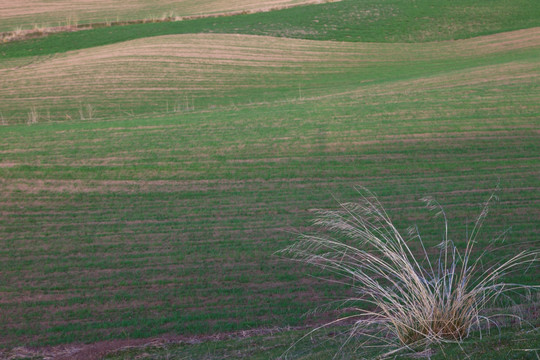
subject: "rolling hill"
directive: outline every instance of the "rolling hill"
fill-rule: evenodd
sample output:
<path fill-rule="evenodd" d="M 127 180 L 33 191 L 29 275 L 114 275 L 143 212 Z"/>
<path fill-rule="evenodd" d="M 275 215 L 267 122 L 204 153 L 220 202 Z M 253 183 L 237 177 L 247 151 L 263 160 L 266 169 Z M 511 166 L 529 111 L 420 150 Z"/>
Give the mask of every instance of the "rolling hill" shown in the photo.
<path fill-rule="evenodd" d="M 433 194 L 445 207 L 452 220 L 452 236 L 458 244 L 494 187 L 501 183 L 500 203 L 488 219 L 483 245 L 490 236 L 513 226 L 506 244 L 514 249 L 538 247 L 540 123 L 540 29 L 524 19 L 521 29 L 478 36 L 476 27 L 463 39 L 400 42 L 391 34 L 386 41 L 339 41 L 307 32 L 303 38 L 252 30 L 206 31 L 142 36 L 147 30 L 178 23 L 144 24 L 77 32 L 0 46 L 0 135 L 0 240 L 1 306 L 0 345 L 7 356 L 17 349 L 58 345 L 71 350 L 83 343 L 140 339 L 169 336 L 182 339 L 278 328 L 299 327 L 277 338 L 281 347 L 308 327 L 331 319 L 335 312 L 325 310 L 303 318 L 305 313 L 347 293 L 347 286 L 321 281 L 325 273 L 284 260 L 274 254 L 294 241 L 296 231 L 311 231 L 309 209 L 336 207 L 335 198 L 348 201 L 356 196 L 352 186 L 359 183 L 375 191 L 401 228 L 417 223 L 429 245 L 440 240 L 440 224 L 431 221 L 418 199 Z M 267 336 L 236 340 L 240 347 L 251 346 L 275 346 Z M 105 42 L 98 34 L 127 32 L 133 26 L 138 35 Z M 305 7 L 307 14 L 334 7 L 352 6 L 350 1 Z M 272 12 L 220 19 L 236 25 L 252 16 L 278 16 Z M 535 283 L 535 272 L 513 276 L 515 282 Z M 396 24 L 414 20 L 396 11 Z M 61 42 L 66 37 L 83 44 L 76 48 Z M 203 28 L 216 19 L 192 20 Z M 93 34 L 104 44 L 83 43 Z M 247 2 L 236 5 L 233 10 L 252 5 Z M 396 10 L 407 6 L 396 0 Z M 217 342 L 216 347 L 238 346 Z M 23 53 L 33 46 L 37 52 Z"/>

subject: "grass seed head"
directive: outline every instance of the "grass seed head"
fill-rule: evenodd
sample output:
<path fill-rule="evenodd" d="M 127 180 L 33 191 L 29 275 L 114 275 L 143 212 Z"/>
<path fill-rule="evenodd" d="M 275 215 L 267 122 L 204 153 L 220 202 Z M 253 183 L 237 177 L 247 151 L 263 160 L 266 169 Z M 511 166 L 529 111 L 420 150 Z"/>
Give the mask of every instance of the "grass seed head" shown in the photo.
<path fill-rule="evenodd" d="M 432 198 L 424 198 L 428 208 L 444 219 L 443 241 L 437 245 L 438 255 L 435 260 L 428 253 L 416 225 L 408 229 L 412 237 L 406 240 L 397 229 L 375 195 L 364 187 L 357 187 L 361 199 L 355 203 L 341 203 L 339 210 L 317 210 L 314 224 L 324 229 L 326 234 L 302 235 L 297 242 L 282 251 L 296 260 L 317 266 L 349 278 L 357 297 L 343 300 L 349 304 L 357 300 L 370 304 L 370 309 L 358 308 L 352 331 L 361 334 L 371 334 L 365 346 L 374 342 L 389 350 L 384 354 L 389 355 L 406 348 L 424 348 L 429 345 L 447 342 L 459 342 L 469 336 L 471 330 L 482 329 L 482 325 L 492 325 L 496 321 L 484 313 L 493 302 L 511 292 L 536 290 L 537 286 L 504 283 L 502 277 L 519 269 L 528 268 L 537 261 L 539 250 L 526 250 L 489 266 L 481 266 L 485 251 L 473 259 L 473 251 L 477 236 L 488 213 L 489 206 L 496 196 L 489 197 L 476 221 L 474 228 L 468 236 L 465 249 L 461 252 L 448 237 L 448 222 L 443 207 Z M 411 251 L 411 242 L 419 242 L 422 250 L 421 254 Z"/>

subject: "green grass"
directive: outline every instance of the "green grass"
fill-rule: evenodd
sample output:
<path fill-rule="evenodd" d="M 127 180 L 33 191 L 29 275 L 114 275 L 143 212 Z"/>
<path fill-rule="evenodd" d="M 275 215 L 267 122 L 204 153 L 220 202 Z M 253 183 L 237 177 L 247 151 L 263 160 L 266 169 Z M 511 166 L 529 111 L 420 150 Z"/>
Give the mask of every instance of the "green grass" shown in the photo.
<path fill-rule="evenodd" d="M 101 28 L 73 33 L 57 34 L 44 38 L 0 45 L 0 59 L 41 55 L 47 55 L 111 44 L 146 37 L 175 34 L 212 33 L 231 33 L 275 36 L 304 39 L 362 42 L 420 42 L 459 39 L 500 32 L 540 26 L 540 20 L 536 14 L 540 13 L 540 4 L 533 0 L 463 0 L 434 4 L 429 0 L 420 0 L 412 2 L 408 0 L 361 1 L 345 0 L 335 3 L 301 6 L 285 10 L 254 14 L 174 22 L 143 24 Z"/>
<path fill-rule="evenodd" d="M 109 360 L 132 359 L 181 359 L 185 358 L 196 359 L 221 359 L 225 358 L 244 359 L 261 359 L 277 358 L 283 355 L 293 343 L 307 333 L 301 330 L 294 330 L 268 335 L 263 335 L 241 338 L 212 341 L 191 344 L 187 342 L 175 344 L 152 346 L 145 346 L 111 353 L 104 358 Z M 476 360 L 519 359 L 537 359 L 537 355 L 540 351 L 540 343 L 538 332 L 508 329 L 499 334 L 495 331 L 481 340 L 475 339 L 466 340 L 462 345 L 452 344 L 442 349 L 435 347 L 431 348 L 430 356 L 410 356 L 414 353 L 404 353 L 397 359 L 410 359 L 414 358 L 440 360 L 459 360 L 465 357 Z M 289 358 L 311 360 L 332 358 L 337 353 L 339 359 L 358 359 L 355 348 L 361 340 L 353 340 L 349 346 L 341 349 L 344 336 L 335 336 L 341 331 L 347 331 L 343 328 L 338 327 L 328 330 L 323 330 L 314 334 L 308 339 L 301 341 L 288 351 Z"/>
<path fill-rule="evenodd" d="M 487 222 L 486 235 L 512 227 L 508 247 L 538 247 L 538 193 L 540 110 L 538 87 L 539 49 L 535 30 L 524 33 L 523 41 L 509 40 L 507 33 L 488 40 L 416 44 L 308 43 L 284 39 L 219 36 L 199 42 L 202 49 L 233 39 L 250 50 L 224 49 L 236 54 L 233 64 L 205 59 L 207 52 L 185 60 L 172 57 L 174 65 L 193 66 L 183 73 L 174 67 L 167 73 L 167 61 L 145 67 L 144 74 L 165 72 L 170 77 L 142 78 L 141 83 L 154 81 L 155 88 L 195 84 L 201 87 L 190 91 L 136 90 L 134 57 L 122 64 L 125 46 L 137 51 L 164 38 L 142 39 L 130 44 L 119 41 L 166 34 L 212 31 L 261 34 L 306 37 L 303 33 L 279 34 L 280 29 L 293 29 L 294 11 L 304 11 L 298 21 L 302 30 L 314 16 L 340 17 L 340 11 L 351 11 L 357 2 L 347 1 L 282 12 L 187 22 L 107 28 L 0 46 L 2 79 L 0 110 L 10 125 L 0 127 L 0 206 L 0 346 L 7 348 L 158 336 L 164 334 L 194 335 L 269 327 L 320 323 L 331 315 L 325 313 L 302 317 L 308 310 L 342 296 L 347 288 L 319 280 L 324 273 L 305 269 L 273 255 L 294 241 L 293 229 L 308 230 L 309 208 L 334 208 L 331 193 L 343 201 L 355 198 L 351 185 L 359 183 L 375 191 L 400 227 L 417 222 L 429 244 L 440 243 L 440 229 L 426 217 L 418 198 L 431 194 L 443 204 L 454 222 L 452 238 L 461 242 L 490 190 L 500 181 L 501 202 Z M 537 25 L 534 13 L 538 3 L 460 2 L 452 9 L 430 8 L 426 2 L 397 2 L 388 3 L 399 15 L 346 34 L 343 27 L 324 34 L 322 17 L 312 38 L 359 41 L 415 41 L 440 40 Z M 297 51 L 303 56 L 285 64 L 282 54 L 264 66 L 252 59 L 242 59 L 256 44 L 261 54 Z M 219 356 L 246 346 L 240 343 L 200 344 L 200 348 L 185 346 L 178 351 L 204 354 L 206 345 Z M 93 64 L 92 56 L 113 49 L 121 51 L 113 70 Z M 195 98 L 195 109 L 166 113 L 166 101 L 179 98 Z M 95 106 L 97 116 L 92 120 L 78 120 L 78 108 L 87 104 Z M 38 124 L 26 125 L 24 118 L 34 105 L 43 117 Z M 461 31 L 437 32 L 436 24 L 445 17 Z M 533 271 L 508 280 L 531 284 L 538 278 Z M 71 114 L 72 121 L 43 121 L 48 110 L 51 116 Z M 83 61 L 76 66 L 69 62 L 46 73 L 47 66 L 66 59 Z M 296 334 L 281 338 L 272 355 L 287 346 Z M 426 22 L 420 29 L 412 19 L 425 13 Z M 473 16 L 483 20 L 478 28 L 467 25 Z M 260 338 L 262 348 L 275 346 L 270 339 Z M 281 25 L 273 29 L 257 25 L 262 21 Z M 116 74 L 133 76 L 115 84 Z M 201 77 L 192 81 L 193 68 L 202 72 Z M 253 356 L 264 356 L 254 342 Z M 426 29 L 437 35 L 420 37 Z M 61 100 L 42 99 L 51 94 Z M 108 48 L 93 46 L 119 43 Z M 94 74 L 106 74 L 100 81 Z"/>
<path fill-rule="evenodd" d="M 120 360 L 143 359 L 148 360 L 185 359 L 199 359 L 214 360 L 227 358 L 263 360 L 281 358 L 307 360 L 325 360 L 331 358 L 337 354 L 339 359 L 358 359 L 356 348 L 361 342 L 363 338 L 353 338 L 346 347 L 342 347 L 347 328 L 342 326 L 336 326 L 313 333 L 309 337 L 301 339 L 307 334 L 307 330 L 268 329 L 250 334 L 233 333 L 212 339 L 195 337 L 161 342 L 149 341 L 136 346 L 131 346 L 109 352 L 103 356 L 103 360 Z M 499 333 L 495 330 L 480 340 L 477 336 L 467 340 L 460 344 L 450 344 L 442 348 L 434 346 L 423 356 L 413 352 L 404 352 L 395 358 L 399 359 L 461 360 L 465 357 L 476 360 L 508 360 L 513 359 L 528 360 L 536 360 L 539 352 L 540 343 L 537 331 L 523 330 L 508 328 Z M 53 354 L 62 355 L 62 349 L 31 350 L 25 354 L 15 348 L 8 355 L 20 354 L 18 359 L 26 359 L 41 360 Z"/>
<path fill-rule="evenodd" d="M 535 120 L 540 112 L 532 84 L 517 77 L 496 87 L 483 82 L 453 87 L 430 87 L 397 81 L 352 94 L 320 99 L 256 105 L 172 115 L 109 121 L 68 122 L 3 127 L 1 180 L 2 298 L 2 341 L 4 346 L 54 344 L 131 337 L 149 337 L 164 333 L 197 334 L 319 321 L 318 317 L 302 318 L 303 313 L 342 294 L 345 289 L 306 276 L 305 270 L 272 255 L 294 240 L 287 230 L 304 228 L 310 216 L 306 209 L 335 207 L 330 194 L 349 200 L 352 184 L 361 183 L 377 192 L 399 225 L 417 221 L 433 245 L 441 232 L 424 217 L 418 198 L 431 194 L 444 203 L 456 226 L 453 238 L 464 238 L 465 228 L 478 212 L 478 206 L 500 178 L 502 202 L 485 233 L 514 227 L 508 242 L 514 246 L 537 246 L 536 215 L 539 205 L 536 199 L 539 145 Z M 515 278 L 521 282 L 534 282 L 534 275 Z"/>

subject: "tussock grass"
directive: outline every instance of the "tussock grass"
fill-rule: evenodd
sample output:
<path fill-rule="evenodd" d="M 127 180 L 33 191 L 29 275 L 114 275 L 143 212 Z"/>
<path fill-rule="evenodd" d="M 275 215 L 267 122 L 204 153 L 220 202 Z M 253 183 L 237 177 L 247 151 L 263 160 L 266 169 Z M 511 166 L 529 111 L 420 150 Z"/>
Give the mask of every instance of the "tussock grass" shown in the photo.
<path fill-rule="evenodd" d="M 405 349 L 425 349 L 428 345 L 462 341 L 474 330 L 488 329 L 493 326 L 497 326 L 502 314 L 512 317 L 517 315 L 488 312 L 489 308 L 499 299 L 512 299 L 515 294 L 528 295 L 539 287 L 505 282 L 504 277 L 519 270 L 527 271 L 538 261 L 539 250 L 524 250 L 493 263 L 483 263 L 484 256 L 504 240 L 504 234 L 495 238 L 478 255 L 477 239 L 492 202 L 497 197 L 493 193 L 486 202 L 471 231 L 467 236 L 465 249 L 459 249 L 449 237 L 449 227 L 445 212 L 439 203 L 432 198 L 424 198 L 426 205 L 445 221 L 442 241 L 436 247 L 435 256 L 426 248 L 416 225 L 408 229 L 408 237 L 402 236 L 375 195 L 363 187 L 357 187 L 360 197 L 358 202 L 340 203 L 340 210 L 317 210 L 315 224 L 333 235 L 302 235 L 296 243 L 282 251 L 295 259 L 347 277 L 352 284 L 356 297 L 344 299 L 344 303 L 349 307 L 358 302 L 372 306 L 354 308 L 353 314 L 330 323 L 354 319 L 350 337 L 363 334 L 368 340 L 362 343 L 362 348 L 382 347 L 381 358 L 387 357 Z M 421 251 L 418 255 L 412 248 L 420 244 Z"/>

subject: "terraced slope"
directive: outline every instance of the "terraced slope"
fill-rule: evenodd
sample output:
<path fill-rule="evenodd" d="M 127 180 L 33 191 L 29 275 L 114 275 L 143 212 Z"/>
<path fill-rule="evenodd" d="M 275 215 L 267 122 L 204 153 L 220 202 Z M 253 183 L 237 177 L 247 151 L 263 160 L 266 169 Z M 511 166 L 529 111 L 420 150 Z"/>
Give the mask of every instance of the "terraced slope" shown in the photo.
<path fill-rule="evenodd" d="M 0 127 L 0 201 L 1 345 L 6 347 L 146 337 L 167 333 L 184 335 L 321 322 L 326 314 L 305 318 L 300 315 L 346 291 L 341 287 L 304 275 L 307 270 L 272 255 L 295 239 L 290 229 L 306 229 L 309 208 L 335 206 L 331 193 L 344 200 L 355 198 L 350 186 L 359 182 L 377 192 L 403 229 L 416 221 L 428 242 L 436 243 L 441 236 L 416 199 L 433 194 L 445 205 L 454 225 L 452 238 L 459 242 L 483 201 L 499 180 L 503 189 L 499 210 L 489 218 L 487 232 L 514 226 L 507 243 L 513 248 L 538 246 L 540 124 L 539 119 L 540 34 L 537 28 L 467 40 L 425 44 L 352 44 L 230 35 L 178 35 L 131 42 L 53 56 L 4 63 L 1 75 L 2 111 L 12 122 L 18 115 L 23 122 L 29 107 L 53 116 L 69 114 L 73 120 Z M 517 274 L 515 281 L 535 282 L 535 274 Z M 85 104 L 95 106 L 95 115 L 90 121 Z M 76 119 L 80 103 L 86 120 Z"/>

